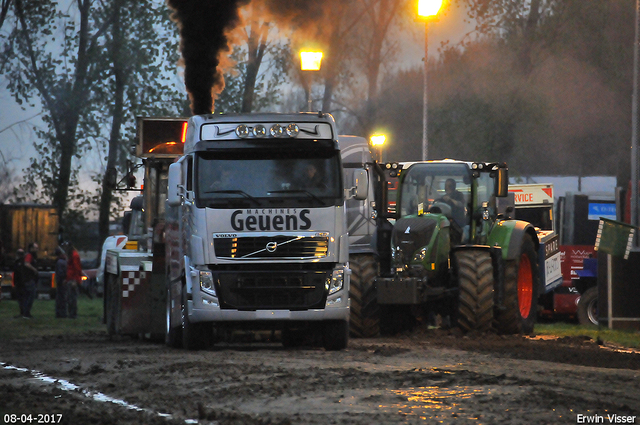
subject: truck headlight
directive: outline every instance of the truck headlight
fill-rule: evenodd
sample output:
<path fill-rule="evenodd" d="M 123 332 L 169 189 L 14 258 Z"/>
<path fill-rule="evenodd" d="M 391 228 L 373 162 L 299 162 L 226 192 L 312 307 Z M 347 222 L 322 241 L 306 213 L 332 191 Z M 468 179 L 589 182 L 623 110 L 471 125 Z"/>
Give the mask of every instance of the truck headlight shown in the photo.
<path fill-rule="evenodd" d="M 330 279 L 328 283 L 328 294 L 330 295 L 335 293 L 339 291 L 343 288 L 344 284 L 344 270 L 334 270 Z"/>
<path fill-rule="evenodd" d="M 199 273 L 200 287 L 202 291 L 210 295 L 217 297 L 214 283 L 212 273 L 211 271 L 200 271 Z"/>

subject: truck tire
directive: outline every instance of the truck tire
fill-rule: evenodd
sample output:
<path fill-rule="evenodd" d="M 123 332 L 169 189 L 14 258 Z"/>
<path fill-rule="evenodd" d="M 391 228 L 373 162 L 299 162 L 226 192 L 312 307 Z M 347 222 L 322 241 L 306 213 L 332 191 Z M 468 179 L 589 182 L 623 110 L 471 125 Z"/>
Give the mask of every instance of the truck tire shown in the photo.
<path fill-rule="evenodd" d="M 118 277 L 112 274 L 105 274 L 106 281 L 105 282 L 105 290 L 107 291 L 105 315 L 108 335 L 112 336 L 117 334 L 117 319 L 119 315 L 120 307 Z"/>
<path fill-rule="evenodd" d="M 455 261 L 455 274 L 459 290 L 457 312 L 457 324 L 464 331 L 491 331 L 493 322 L 494 296 L 494 283 L 492 259 L 489 251 L 483 250 L 461 250 L 454 253 Z"/>
<path fill-rule="evenodd" d="M 504 294 L 504 309 L 496 311 L 496 327 L 499 333 L 506 334 L 532 334 L 536 319 L 538 298 L 539 278 L 538 258 L 534 243 L 531 237 L 527 236 L 523 238 L 518 257 L 514 260 L 507 261 L 505 267 Z"/>
<path fill-rule="evenodd" d="M 375 279 L 378 273 L 378 265 L 375 256 L 371 255 L 352 255 L 350 259 L 351 276 L 350 285 L 350 335 L 354 337 L 374 337 L 378 335 L 380 331 L 380 311 L 377 302 L 377 292 L 375 286 Z"/>
<path fill-rule="evenodd" d="M 349 332 L 349 325 L 348 321 L 340 320 L 335 320 L 333 321 L 328 321 L 324 324 L 323 335 L 323 345 L 326 351 L 335 351 L 344 349 L 348 346 Z"/>
<path fill-rule="evenodd" d="M 180 348 L 182 343 L 182 333 L 181 335 L 182 328 L 179 326 L 172 326 L 171 319 L 171 298 L 170 289 L 167 289 L 166 314 L 165 345 L 175 348 Z"/>
<path fill-rule="evenodd" d="M 580 325 L 594 327 L 599 325 L 598 318 L 598 288 L 594 286 L 585 291 L 580 298 L 577 308 L 577 314 Z"/>
<path fill-rule="evenodd" d="M 182 323 L 182 327 L 181 331 L 182 335 L 182 347 L 188 350 L 197 350 L 207 348 L 210 344 L 212 340 L 212 326 L 208 323 L 194 323 L 190 322 L 187 312 L 187 291 L 183 286 L 182 295 L 181 311 Z"/>

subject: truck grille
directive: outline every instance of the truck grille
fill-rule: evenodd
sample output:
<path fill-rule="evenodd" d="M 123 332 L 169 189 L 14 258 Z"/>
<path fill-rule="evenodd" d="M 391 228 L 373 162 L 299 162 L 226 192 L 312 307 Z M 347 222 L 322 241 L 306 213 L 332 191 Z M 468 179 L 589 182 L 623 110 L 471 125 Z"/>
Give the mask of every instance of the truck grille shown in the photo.
<path fill-rule="evenodd" d="M 217 281 L 220 289 L 219 294 L 222 308 L 228 308 L 249 310 L 264 309 L 279 309 L 300 310 L 314 308 L 323 308 L 326 297 L 326 283 L 331 274 L 323 271 L 315 271 L 291 273 L 256 271 L 257 272 L 241 272 L 217 273 Z"/>
<path fill-rule="evenodd" d="M 294 258 L 298 259 L 319 258 L 327 256 L 328 250 L 328 237 L 302 236 L 270 236 L 265 237 L 214 238 L 214 246 L 216 257 L 223 259 L 249 259 L 282 258 Z"/>

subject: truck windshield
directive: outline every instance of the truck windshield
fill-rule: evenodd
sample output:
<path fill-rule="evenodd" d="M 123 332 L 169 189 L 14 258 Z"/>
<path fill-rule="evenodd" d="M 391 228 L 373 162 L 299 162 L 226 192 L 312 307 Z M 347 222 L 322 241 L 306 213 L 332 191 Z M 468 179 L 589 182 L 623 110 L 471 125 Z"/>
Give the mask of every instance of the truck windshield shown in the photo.
<path fill-rule="evenodd" d="M 427 163 L 412 165 L 403 175 L 400 196 L 400 216 L 402 217 L 427 213 L 432 206 L 437 203 L 444 203 L 450 206 L 453 218 L 460 226 L 464 226 L 468 220 L 471 197 L 470 183 L 471 179 L 468 168 L 465 164 L 432 164 Z"/>
<path fill-rule="evenodd" d="M 248 149 L 199 153 L 196 158 L 196 201 L 198 205 L 216 208 L 263 207 L 319 207 L 337 205 L 342 205 L 343 191 L 339 150 L 326 148 L 306 149 Z"/>

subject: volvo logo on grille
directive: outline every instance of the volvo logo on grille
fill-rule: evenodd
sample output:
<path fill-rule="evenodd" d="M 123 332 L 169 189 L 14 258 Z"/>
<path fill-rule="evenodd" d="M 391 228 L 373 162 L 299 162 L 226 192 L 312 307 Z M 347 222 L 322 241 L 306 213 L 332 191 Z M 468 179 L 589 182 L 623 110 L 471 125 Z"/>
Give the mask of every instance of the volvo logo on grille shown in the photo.
<path fill-rule="evenodd" d="M 267 251 L 272 253 L 276 251 L 278 243 L 274 241 L 270 241 L 272 242 L 267 243 L 266 247 Z"/>

